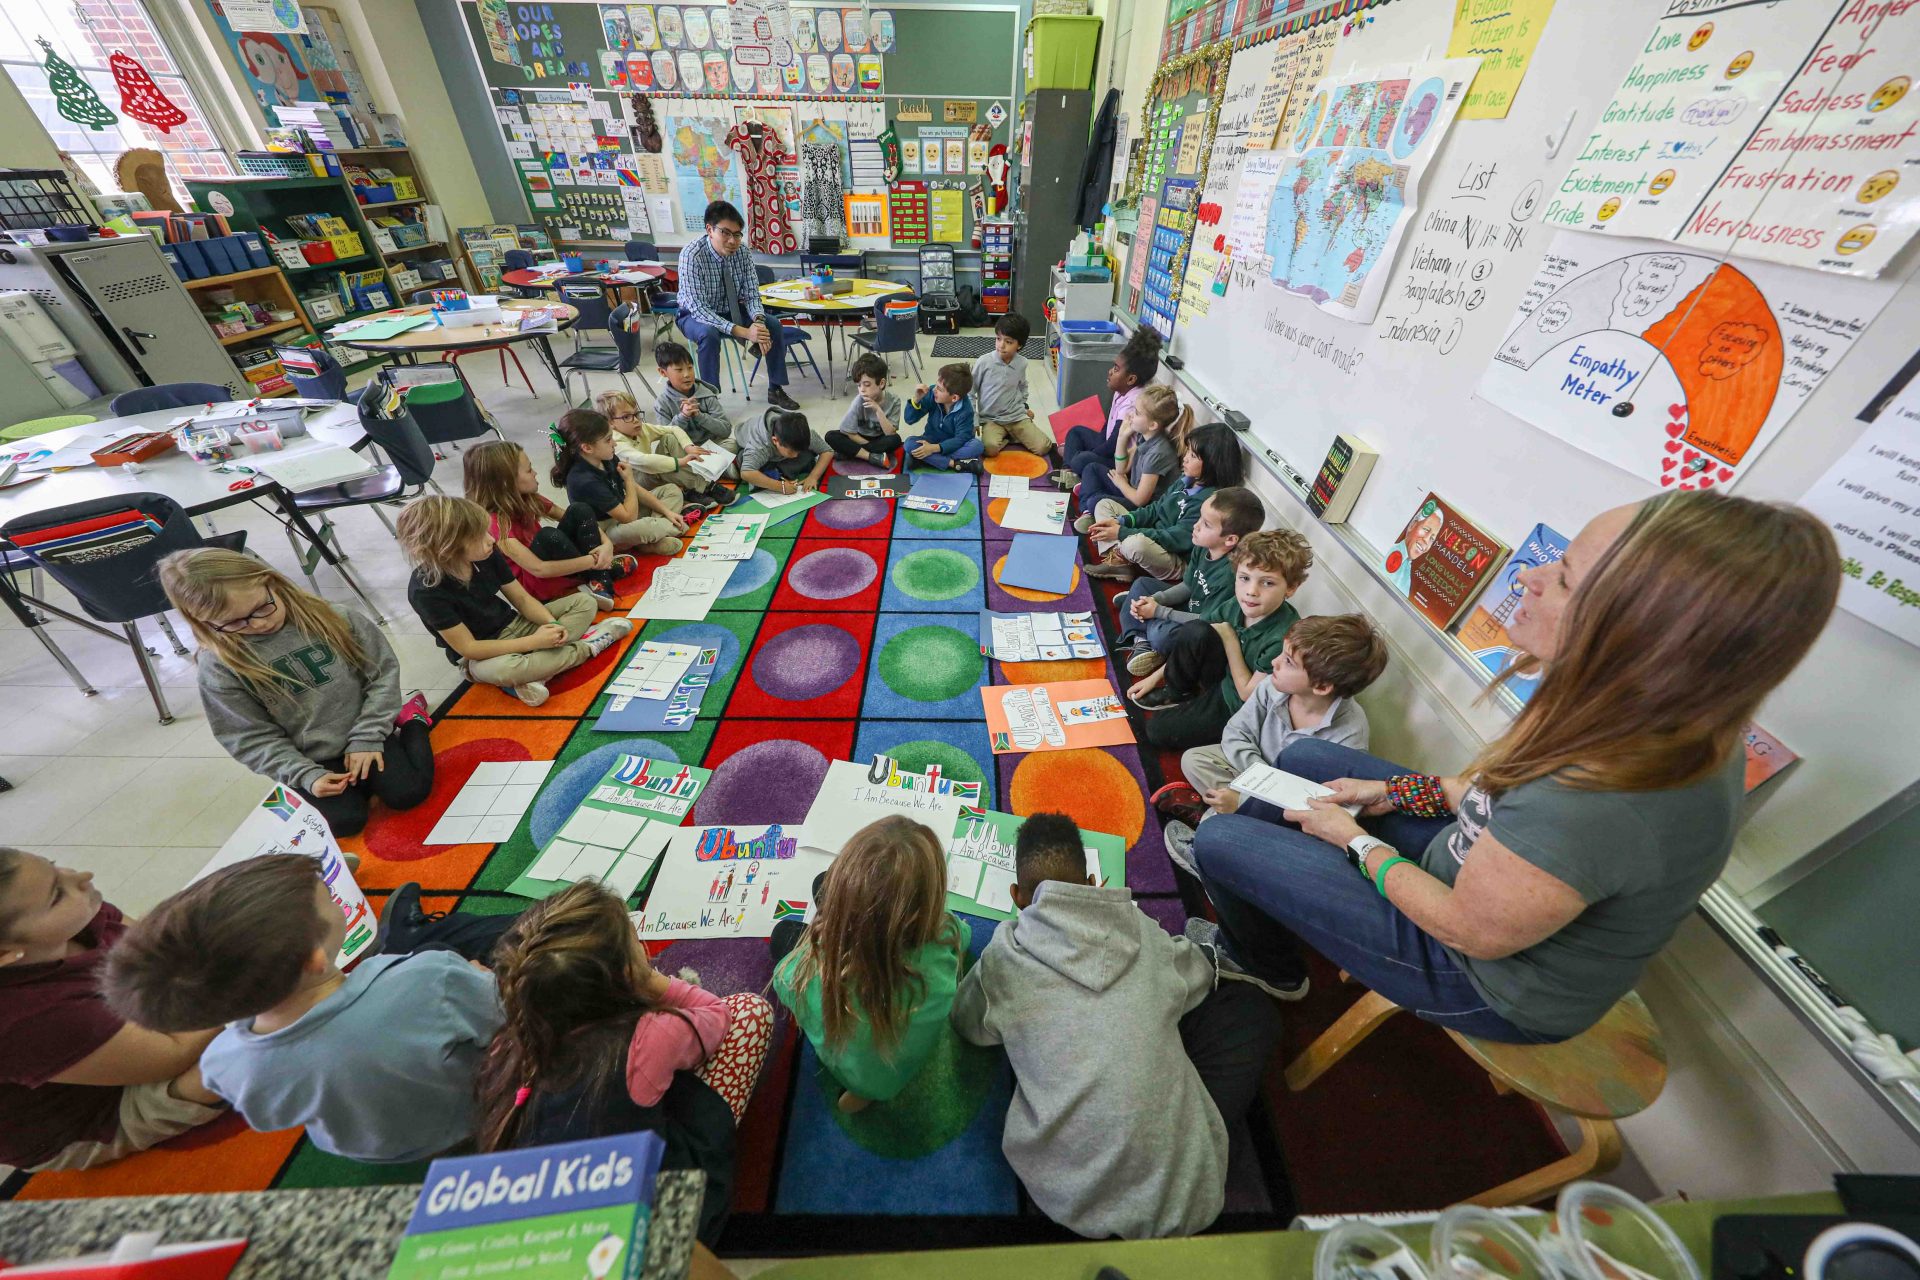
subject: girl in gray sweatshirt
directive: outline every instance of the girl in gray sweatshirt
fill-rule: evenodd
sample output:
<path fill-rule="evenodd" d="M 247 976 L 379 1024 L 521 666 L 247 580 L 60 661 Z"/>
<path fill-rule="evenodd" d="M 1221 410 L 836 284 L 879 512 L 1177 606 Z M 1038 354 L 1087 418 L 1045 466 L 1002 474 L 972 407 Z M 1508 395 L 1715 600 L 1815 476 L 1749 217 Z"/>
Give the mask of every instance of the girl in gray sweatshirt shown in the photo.
<path fill-rule="evenodd" d="M 239 763 L 298 792 L 321 812 L 337 836 L 356 834 L 366 825 L 371 796 L 398 810 L 423 803 L 433 786 L 433 759 L 424 702 L 417 694 L 403 706 L 398 662 L 381 630 L 361 615 L 337 609 L 250 555 L 216 547 L 172 554 L 161 564 L 160 579 L 173 606 L 185 616 L 198 640 L 197 671 L 203 706 L 216 739 Z"/>

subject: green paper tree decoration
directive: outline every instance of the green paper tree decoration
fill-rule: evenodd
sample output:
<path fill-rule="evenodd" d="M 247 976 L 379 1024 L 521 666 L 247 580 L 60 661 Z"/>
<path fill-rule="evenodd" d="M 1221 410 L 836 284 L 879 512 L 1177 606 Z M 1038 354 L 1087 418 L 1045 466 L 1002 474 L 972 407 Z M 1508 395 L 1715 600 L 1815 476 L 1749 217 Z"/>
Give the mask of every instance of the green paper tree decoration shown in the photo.
<path fill-rule="evenodd" d="M 118 121 L 118 116 L 102 102 L 93 89 L 73 66 L 59 57 L 45 38 L 38 38 L 37 42 L 45 52 L 44 66 L 50 91 L 53 95 L 58 113 L 67 120 L 99 130 Z"/>
<path fill-rule="evenodd" d="M 187 122 L 187 115 L 158 88 L 150 74 L 139 61 L 122 52 L 114 52 L 109 59 L 110 69 L 121 94 L 121 110 L 131 118 L 159 129 L 163 134 L 168 133 L 172 127 Z"/>

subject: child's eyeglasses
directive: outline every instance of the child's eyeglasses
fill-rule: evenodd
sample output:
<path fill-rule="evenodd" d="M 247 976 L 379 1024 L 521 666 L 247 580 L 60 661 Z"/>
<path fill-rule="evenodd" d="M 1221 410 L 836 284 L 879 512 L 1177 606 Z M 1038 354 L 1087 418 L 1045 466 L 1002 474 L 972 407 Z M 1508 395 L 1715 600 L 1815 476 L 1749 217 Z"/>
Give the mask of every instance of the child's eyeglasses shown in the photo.
<path fill-rule="evenodd" d="M 214 631 L 229 634 L 241 631 L 253 623 L 264 619 L 272 614 L 277 605 L 271 586 L 265 586 L 266 602 L 243 617 L 219 623 L 210 624 Z"/>

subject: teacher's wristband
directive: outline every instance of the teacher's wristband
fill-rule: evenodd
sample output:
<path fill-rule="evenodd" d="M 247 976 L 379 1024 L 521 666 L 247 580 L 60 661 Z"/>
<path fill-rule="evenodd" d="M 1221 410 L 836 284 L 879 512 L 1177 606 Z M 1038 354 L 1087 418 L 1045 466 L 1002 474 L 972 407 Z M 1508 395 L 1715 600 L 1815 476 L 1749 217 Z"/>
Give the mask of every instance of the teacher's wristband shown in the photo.
<path fill-rule="evenodd" d="M 1385 878 L 1388 871 L 1397 864 L 1410 863 L 1411 859 L 1396 855 L 1384 861 L 1376 870 L 1373 877 L 1375 886 L 1382 897 L 1386 897 Z"/>

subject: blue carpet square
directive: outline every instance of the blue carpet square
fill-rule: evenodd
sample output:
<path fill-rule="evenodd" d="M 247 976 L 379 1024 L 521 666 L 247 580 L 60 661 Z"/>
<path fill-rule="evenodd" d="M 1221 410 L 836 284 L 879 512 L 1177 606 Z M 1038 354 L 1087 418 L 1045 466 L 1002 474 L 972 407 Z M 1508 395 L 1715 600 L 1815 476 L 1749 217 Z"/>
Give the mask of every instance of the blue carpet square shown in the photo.
<path fill-rule="evenodd" d="M 852 760 L 867 762 L 876 754 L 895 755 L 906 768 L 922 772 L 929 763 L 938 763 L 945 775 L 965 781 L 983 781 L 983 797 L 988 807 L 999 808 L 1000 791 L 983 719 L 972 722 L 938 721 L 862 720 L 858 728 Z"/>
<path fill-rule="evenodd" d="M 979 614 L 884 614 L 880 614 L 874 634 L 861 713 L 862 718 L 981 720 L 983 710 L 978 688 L 987 681 L 989 660 L 979 653 Z"/>
<path fill-rule="evenodd" d="M 880 607 L 883 612 L 947 613 L 977 611 L 984 607 L 985 595 L 980 543 L 976 541 L 942 540 L 900 541 L 889 544 L 885 584 Z"/>

